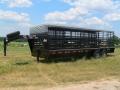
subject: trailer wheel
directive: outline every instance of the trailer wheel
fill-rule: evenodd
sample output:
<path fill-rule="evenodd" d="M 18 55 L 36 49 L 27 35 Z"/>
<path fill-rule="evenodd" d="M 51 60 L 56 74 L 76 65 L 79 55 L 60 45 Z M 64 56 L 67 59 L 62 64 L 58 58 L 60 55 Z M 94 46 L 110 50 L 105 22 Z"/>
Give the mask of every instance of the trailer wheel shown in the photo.
<path fill-rule="evenodd" d="M 93 54 L 93 55 L 95 58 L 99 58 L 100 56 L 100 50 L 95 50 Z"/>
<path fill-rule="evenodd" d="M 104 49 L 102 50 L 101 51 L 101 56 L 103 57 L 107 56 L 107 53 L 105 49 Z"/>

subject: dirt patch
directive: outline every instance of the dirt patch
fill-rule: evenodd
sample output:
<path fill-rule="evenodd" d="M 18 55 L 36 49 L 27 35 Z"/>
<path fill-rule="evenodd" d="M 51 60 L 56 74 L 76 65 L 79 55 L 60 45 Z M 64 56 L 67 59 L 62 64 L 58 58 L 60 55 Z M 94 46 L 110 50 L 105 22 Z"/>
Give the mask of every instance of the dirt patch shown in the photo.
<path fill-rule="evenodd" d="M 44 90 L 120 90 L 120 81 L 116 80 L 111 80 L 113 81 L 100 81 L 90 82 L 86 84 L 82 84 L 78 85 L 80 84 L 76 85 L 72 85 L 66 86 L 57 87 L 46 89 Z"/>
<path fill-rule="evenodd" d="M 100 81 L 89 82 L 85 84 L 74 84 L 66 86 L 60 86 L 49 88 L 42 88 L 39 86 L 35 86 L 23 87 L 9 88 L 0 88 L 0 90 L 120 90 L 120 81 L 116 80 L 105 80 L 103 81 L 104 80 Z"/>

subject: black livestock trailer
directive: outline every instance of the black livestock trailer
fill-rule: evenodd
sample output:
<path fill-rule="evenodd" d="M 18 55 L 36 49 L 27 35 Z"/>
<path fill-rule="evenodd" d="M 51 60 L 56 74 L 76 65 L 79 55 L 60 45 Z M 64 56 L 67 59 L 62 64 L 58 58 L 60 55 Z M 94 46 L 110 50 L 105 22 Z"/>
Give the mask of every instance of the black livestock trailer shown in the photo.
<path fill-rule="evenodd" d="M 58 57 L 65 56 L 63 57 L 70 56 L 78 56 L 81 54 L 86 53 L 93 56 L 98 57 L 105 55 L 108 53 L 114 53 L 115 48 L 114 45 L 113 40 L 114 36 L 114 32 L 113 31 L 109 31 L 97 30 L 80 28 L 67 26 L 55 25 L 40 25 L 42 26 L 37 26 L 30 28 L 30 35 L 25 35 L 27 36 L 20 35 L 20 32 L 18 31 L 7 35 L 7 36 L 4 40 L 4 55 L 6 55 L 6 49 L 7 43 L 8 43 L 16 39 L 25 38 L 28 40 L 29 45 L 32 56 L 37 57 L 37 61 L 39 61 L 39 57 L 49 58 L 50 57 Z"/>

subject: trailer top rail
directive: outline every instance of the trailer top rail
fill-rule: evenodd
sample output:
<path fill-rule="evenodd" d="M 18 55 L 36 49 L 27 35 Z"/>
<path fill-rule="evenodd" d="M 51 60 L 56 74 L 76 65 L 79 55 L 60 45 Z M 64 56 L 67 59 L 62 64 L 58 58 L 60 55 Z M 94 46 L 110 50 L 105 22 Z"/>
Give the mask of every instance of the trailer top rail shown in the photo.
<path fill-rule="evenodd" d="M 71 31 L 75 31 L 78 32 L 76 31 L 85 32 L 108 32 L 115 33 L 113 31 L 103 30 L 93 29 L 81 28 L 77 26 L 73 26 L 63 25 L 53 25 L 47 24 L 49 25 L 45 24 L 47 25 L 42 25 L 34 26 L 30 28 L 30 34 L 36 34 L 41 33 L 48 32 L 48 28 L 51 29 L 57 30 L 68 31 L 73 30 Z"/>

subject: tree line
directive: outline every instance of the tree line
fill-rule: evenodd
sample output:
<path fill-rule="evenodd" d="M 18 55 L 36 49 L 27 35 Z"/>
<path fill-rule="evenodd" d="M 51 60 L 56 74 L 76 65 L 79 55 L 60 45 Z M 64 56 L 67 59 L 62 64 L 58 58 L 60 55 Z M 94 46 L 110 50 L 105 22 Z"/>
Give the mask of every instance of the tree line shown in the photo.
<path fill-rule="evenodd" d="M 27 42 L 27 40 L 25 39 L 17 39 L 19 40 L 15 40 L 15 42 Z M 4 37 L 0 37 L 0 38 L 1 43 L 4 39 Z"/>
<path fill-rule="evenodd" d="M 120 38 L 118 36 L 114 36 L 113 41 L 115 45 L 120 45 Z"/>

